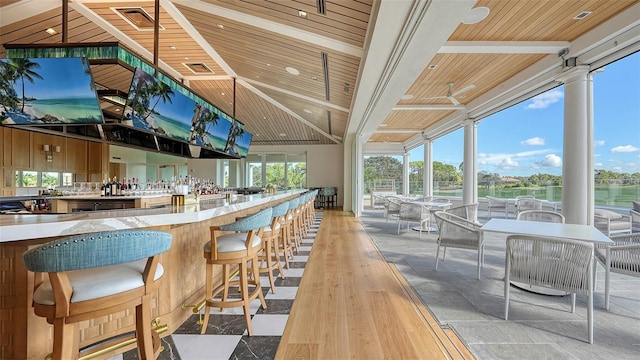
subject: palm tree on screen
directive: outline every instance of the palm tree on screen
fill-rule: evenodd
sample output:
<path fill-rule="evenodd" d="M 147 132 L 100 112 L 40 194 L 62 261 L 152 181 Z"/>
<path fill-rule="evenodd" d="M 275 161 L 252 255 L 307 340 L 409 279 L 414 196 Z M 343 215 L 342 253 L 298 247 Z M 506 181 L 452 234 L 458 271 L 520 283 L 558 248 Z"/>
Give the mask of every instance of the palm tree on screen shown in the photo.
<path fill-rule="evenodd" d="M 22 97 L 22 101 L 21 112 L 24 112 L 25 100 L 25 79 L 31 83 L 34 83 L 36 78 L 39 79 L 43 79 L 43 77 L 32 69 L 40 68 L 40 64 L 34 62 L 27 58 L 19 58 L 17 59 L 10 59 L 11 63 L 15 66 L 15 70 L 17 75 L 21 80 Z"/>
<path fill-rule="evenodd" d="M 152 90 L 153 97 L 157 97 L 156 101 L 145 117 L 145 120 L 153 113 L 155 108 L 161 99 L 165 104 L 167 101 L 172 104 L 172 98 L 175 94 L 171 88 L 166 83 L 158 82 Z"/>

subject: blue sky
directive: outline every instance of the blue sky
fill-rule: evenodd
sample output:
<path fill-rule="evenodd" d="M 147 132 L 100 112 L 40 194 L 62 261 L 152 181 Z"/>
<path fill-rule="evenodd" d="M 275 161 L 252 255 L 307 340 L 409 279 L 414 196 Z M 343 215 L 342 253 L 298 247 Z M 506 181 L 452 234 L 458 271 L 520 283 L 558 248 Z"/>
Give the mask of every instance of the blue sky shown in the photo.
<path fill-rule="evenodd" d="M 478 171 L 497 173 L 503 176 L 526 176 L 537 173 L 561 175 L 563 150 L 564 87 L 559 86 L 524 102 L 518 104 L 482 120 L 478 125 Z M 603 70 L 594 76 L 594 118 L 595 168 L 628 173 L 640 172 L 640 53 L 636 53 L 606 66 Z M 463 130 L 461 129 L 433 141 L 433 160 L 457 166 L 463 161 Z M 410 161 L 423 160 L 423 146 L 411 150 Z"/>

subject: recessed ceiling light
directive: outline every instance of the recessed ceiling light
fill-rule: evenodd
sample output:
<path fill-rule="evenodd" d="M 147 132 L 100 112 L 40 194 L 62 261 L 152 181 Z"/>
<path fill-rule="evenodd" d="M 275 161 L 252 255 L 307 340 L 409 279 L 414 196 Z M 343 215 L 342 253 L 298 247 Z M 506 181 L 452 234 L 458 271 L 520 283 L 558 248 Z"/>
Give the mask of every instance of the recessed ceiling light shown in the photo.
<path fill-rule="evenodd" d="M 315 76 L 311 76 L 312 81 L 313 80 L 317 80 L 317 77 Z"/>
<path fill-rule="evenodd" d="M 304 109 L 302 110 L 306 113 L 310 113 L 308 114 L 314 113 L 310 110 L 308 109 Z"/>
<path fill-rule="evenodd" d="M 265 65 L 269 67 L 272 65 L 269 63 L 268 63 Z"/>
<path fill-rule="evenodd" d="M 582 12 L 575 16 L 573 19 L 579 20 L 583 19 L 592 13 L 591 11 L 582 11 Z"/>
<path fill-rule="evenodd" d="M 44 31 L 50 35 L 54 35 L 57 34 L 57 31 L 52 28 L 49 28 Z"/>
<path fill-rule="evenodd" d="M 298 16 L 303 18 L 307 19 L 307 12 L 302 10 L 298 10 Z"/>
<path fill-rule="evenodd" d="M 298 75 L 300 74 L 299 70 L 293 67 L 289 66 L 285 67 L 285 69 L 288 73 L 289 73 L 293 75 Z"/>
<path fill-rule="evenodd" d="M 189 57 L 186 57 L 183 59 L 188 60 L 189 60 Z"/>
<path fill-rule="evenodd" d="M 428 66 L 429 71 L 430 70 L 433 70 L 437 68 L 439 66 L 436 64 L 432 64 Z"/>
<path fill-rule="evenodd" d="M 385 123 L 382 123 L 378 126 L 383 127 L 385 127 L 389 125 Z"/>
<path fill-rule="evenodd" d="M 483 20 L 489 15 L 490 11 L 491 10 L 487 7 L 475 7 L 477 8 L 470 9 L 464 17 L 463 16 L 462 23 L 465 24 L 475 24 Z"/>
<path fill-rule="evenodd" d="M 224 25 L 220 24 L 215 25 L 218 27 L 216 28 L 223 29 L 224 29 Z"/>
<path fill-rule="evenodd" d="M 279 136 L 281 137 L 285 137 L 288 136 L 284 133 L 280 133 Z"/>
<path fill-rule="evenodd" d="M 263 119 L 266 120 L 267 119 L 266 116 L 263 116 Z"/>
<path fill-rule="evenodd" d="M 223 92 L 221 92 L 221 95 L 223 96 L 227 95 Z"/>
<path fill-rule="evenodd" d="M 171 46 L 170 44 L 169 49 L 174 50 L 178 49 L 177 48 L 176 46 L 172 45 Z"/>
<path fill-rule="evenodd" d="M 413 98 L 414 96 L 410 94 L 406 94 L 402 96 L 401 99 L 404 100 L 409 100 Z"/>

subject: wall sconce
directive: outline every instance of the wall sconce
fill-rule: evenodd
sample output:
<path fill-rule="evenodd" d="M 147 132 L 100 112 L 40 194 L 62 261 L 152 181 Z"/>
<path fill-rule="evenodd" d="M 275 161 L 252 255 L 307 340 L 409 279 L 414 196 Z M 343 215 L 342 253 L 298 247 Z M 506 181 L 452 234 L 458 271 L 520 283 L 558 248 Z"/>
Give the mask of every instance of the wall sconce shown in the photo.
<path fill-rule="evenodd" d="M 52 162 L 53 160 L 53 153 L 60 153 L 61 151 L 61 147 L 57 145 L 56 146 L 47 144 L 46 144 L 44 145 L 43 146 L 43 150 L 46 154 L 46 161 L 48 162 Z"/>

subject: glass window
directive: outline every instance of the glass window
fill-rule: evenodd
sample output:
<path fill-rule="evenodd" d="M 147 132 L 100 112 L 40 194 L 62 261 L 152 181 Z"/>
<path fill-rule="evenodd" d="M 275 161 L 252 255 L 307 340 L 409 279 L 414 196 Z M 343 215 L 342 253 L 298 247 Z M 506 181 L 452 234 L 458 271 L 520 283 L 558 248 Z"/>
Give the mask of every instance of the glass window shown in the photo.
<path fill-rule="evenodd" d="M 42 187 L 50 188 L 54 188 L 59 186 L 59 173 L 57 172 L 43 172 L 42 175 Z"/>
<path fill-rule="evenodd" d="M 38 172 L 34 171 L 16 171 L 16 187 L 34 187 L 38 186 Z"/>
<path fill-rule="evenodd" d="M 287 184 L 288 188 L 297 188 L 297 189 L 306 187 L 306 154 L 287 154 Z"/>
<path fill-rule="evenodd" d="M 262 174 L 262 156 L 258 154 L 248 155 L 246 160 L 247 162 L 247 181 L 249 187 L 263 187 Z"/>
<path fill-rule="evenodd" d="M 63 173 L 62 176 L 62 186 L 73 186 L 73 174 L 71 173 Z"/>
<path fill-rule="evenodd" d="M 273 186 L 279 189 L 284 189 L 286 184 L 285 173 L 285 154 L 267 154 L 266 159 L 266 186 Z"/>

